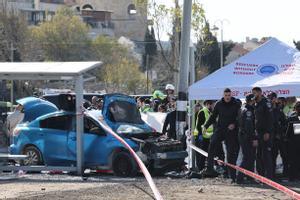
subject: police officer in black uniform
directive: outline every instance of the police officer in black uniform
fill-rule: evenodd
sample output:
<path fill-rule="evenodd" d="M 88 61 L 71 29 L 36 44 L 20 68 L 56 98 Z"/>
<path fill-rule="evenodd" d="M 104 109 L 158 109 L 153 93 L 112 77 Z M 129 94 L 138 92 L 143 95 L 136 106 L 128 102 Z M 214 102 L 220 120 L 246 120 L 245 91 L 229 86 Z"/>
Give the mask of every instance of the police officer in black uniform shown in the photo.
<path fill-rule="evenodd" d="M 272 179 L 273 177 L 272 146 L 272 142 L 273 122 L 272 104 L 268 99 L 264 97 L 262 93 L 262 89 L 258 87 L 252 88 L 252 92 L 255 97 L 255 104 L 254 108 L 255 118 L 255 126 L 259 141 L 257 157 L 257 170 L 259 174 L 266 177 Z"/>
<path fill-rule="evenodd" d="M 273 147 L 272 151 L 273 159 L 273 176 L 275 177 L 277 163 L 276 163 L 279 152 L 282 159 L 283 165 L 283 175 L 287 175 L 288 166 L 287 159 L 287 150 L 285 140 L 286 125 L 287 120 L 285 115 L 283 111 L 283 107 L 278 104 L 277 93 L 273 92 L 268 95 L 268 97 L 272 104 L 274 129 L 273 134 L 273 142 L 272 140 Z"/>
<path fill-rule="evenodd" d="M 294 110 L 295 110 L 288 119 L 287 137 L 288 141 L 288 155 L 289 155 L 288 159 L 289 167 L 288 171 L 289 181 L 295 181 L 300 178 L 300 161 L 299 157 L 300 147 L 300 132 L 299 128 L 300 124 L 300 102 L 296 102 Z"/>
<path fill-rule="evenodd" d="M 247 170 L 254 171 L 254 164 L 255 160 L 256 148 L 258 146 L 258 142 L 257 137 L 255 130 L 254 106 L 254 94 L 250 94 L 246 96 L 246 103 L 243 108 L 242 106 L 241 112 L 239 116 L 239 140 L 242 151 L 243 156 L 241 165 L 239 166 Z M 240 172 L 239 171 L 237 178 L 237 183 L 241 185 L 244 181 L 244 174 Z"/>
<path fill-rule="evenodd" d="M 227 151 L 227 159 L 229 163 L 235 165 L 237 160 L 239 148 L 238 139 L 238 114 L 240 109 L 240 105 L 238 101 L 232 96 L 231 91 L 228 87 L 227 89 L 225 89 L 223 94 L 223 98 L 217 102 L 214 109 L 212 114 L 207 122 L 204 124 L 204 133 L 208 127 L 217 121 L 213 135 L 212 135 L 209 147 L 207 163 L 207 168 L 204 172 L 203 175 L 208 177 L 213 176 L 218 176 L 214 168 L 214 157 L 218 148 L 221 142 L 225 140 L 226 147 Z M 234 183 L 236 180 L 236 171 L 232 169 L 228 169 L 231 178 Z"/>

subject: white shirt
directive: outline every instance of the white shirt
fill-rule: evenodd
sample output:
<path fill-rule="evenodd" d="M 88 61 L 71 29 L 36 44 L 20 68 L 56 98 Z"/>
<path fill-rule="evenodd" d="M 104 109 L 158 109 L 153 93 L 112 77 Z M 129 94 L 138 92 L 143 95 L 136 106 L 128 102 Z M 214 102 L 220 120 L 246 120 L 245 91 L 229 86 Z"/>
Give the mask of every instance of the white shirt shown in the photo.
<path fill-rule="evenodd" d="M 18 110 L 17 110 L 12 113 L 13 114 L 8 115 L 7 119 L 8 131 L 10 135 L 14 132 L 13 131 L 17 125 L 23 121 L 24 117 L 24 113 L 22 113 Z"/>

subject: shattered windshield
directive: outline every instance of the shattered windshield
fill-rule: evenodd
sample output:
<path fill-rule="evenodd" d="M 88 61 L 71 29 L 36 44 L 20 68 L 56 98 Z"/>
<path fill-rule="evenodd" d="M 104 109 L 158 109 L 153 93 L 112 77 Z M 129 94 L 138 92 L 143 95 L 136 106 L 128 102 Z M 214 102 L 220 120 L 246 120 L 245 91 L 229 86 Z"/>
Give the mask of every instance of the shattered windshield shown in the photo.
<path fill-rule="evenodd" d="M 113 101 L 109 106 L 109 117 L 111 121 L 116 122 L 130 123 L 139 124 L 143 124 L 144 122 L 142 121 L 140 113 L 137 108 L 136 105 L 126 101 Z"/>

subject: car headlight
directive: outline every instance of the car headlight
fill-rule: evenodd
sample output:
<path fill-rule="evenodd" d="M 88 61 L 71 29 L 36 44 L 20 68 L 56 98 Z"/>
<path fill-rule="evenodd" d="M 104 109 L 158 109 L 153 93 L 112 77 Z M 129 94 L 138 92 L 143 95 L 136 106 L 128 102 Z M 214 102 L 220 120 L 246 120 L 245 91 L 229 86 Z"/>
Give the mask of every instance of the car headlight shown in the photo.
<path fill-rule="evenodd" d="M 117 133 L 120 134 L 130 134 L 130 133 L 134 134 L 143 133 L 144 131 L 144 130 L 138 127 L 130 125 L 122 125 L 117 129 Z"/>

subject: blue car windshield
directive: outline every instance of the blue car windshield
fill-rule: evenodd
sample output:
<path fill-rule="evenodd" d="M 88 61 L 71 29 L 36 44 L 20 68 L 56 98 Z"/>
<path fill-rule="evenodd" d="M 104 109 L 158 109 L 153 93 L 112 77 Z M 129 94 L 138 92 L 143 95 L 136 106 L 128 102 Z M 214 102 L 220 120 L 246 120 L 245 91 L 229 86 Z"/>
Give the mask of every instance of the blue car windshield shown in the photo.
<path fill-rule="evenodd" d="M 142 124 L 144 123 L 142 119 L 141 120 L 141 115 L 135 104 L 125 101 L 113 101 L 109 106 L 109 117 L 111 121 L 115 122 L 128 123 L 138 124 Z"/>

